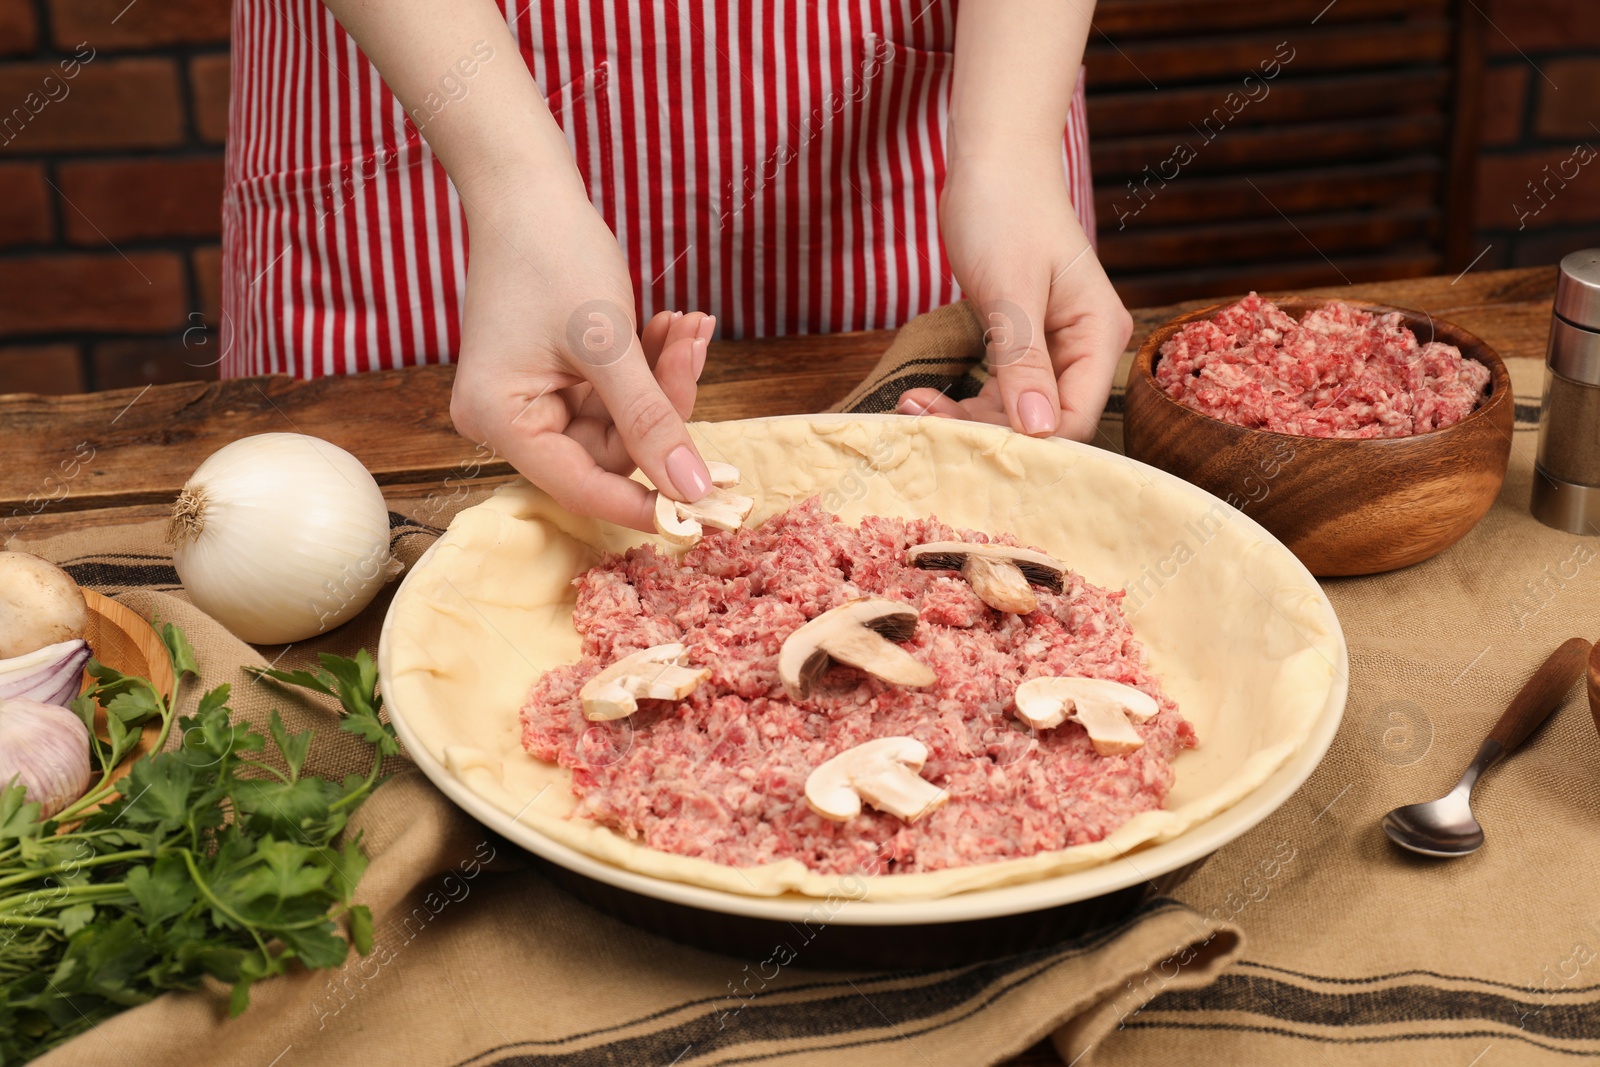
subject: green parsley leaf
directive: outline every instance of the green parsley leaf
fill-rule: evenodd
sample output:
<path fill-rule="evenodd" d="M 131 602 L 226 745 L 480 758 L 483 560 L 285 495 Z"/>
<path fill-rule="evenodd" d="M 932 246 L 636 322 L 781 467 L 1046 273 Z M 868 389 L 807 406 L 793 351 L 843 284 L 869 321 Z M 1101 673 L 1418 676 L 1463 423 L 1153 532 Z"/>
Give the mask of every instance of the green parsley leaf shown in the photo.
<path fill-rule="evenodd" d="M 288 670 L 250 666 L 245 668 L 246 673 L 259 678 L 264 677 L 273 679 L 285 684 L 311 689 L 329 696 L 337 696 L 330 677 L 320 674 L 314 674 L 303 670 Z"/>
<path fill-rule="evenodd" d="M 135 763 L 127 778 L 124 794 L 128 799 L 121 807 L 121 818 L 131 826 L 156 826 L 159 832 L 167 832 L 185 824 L 191 812 L 190 800 L 195 784 L 195 769 L 176 753 L 164 753 Z"/>
<path fill-rule="evenodd" d="M 278 711 L 274 708 L 270 714 L 270 732 L 289 769 L 290 778 L 298 778 L 308 752 L 313 735 L 312 730 L 293 735 L 288 734 Z"/>
<path fill-rule="evenodd" d="M 335 924 L 329 921 L 311 928 L 300 930 L 284 931 L 281 937 L 305 966 L 315 968 L 333 968 L 343 964 L 348 955 L 349 944 L 336 934 Z"/>
<path fill-rule="evenodd" d="M 108 716 L 119 720 L 125 725 L 137 725 L 158 716 L 162 710 L 162 704 L 153 691 L 147 688 L 139 687 L 117 694 L 105 705 Z"/>
<path fill-rule="evenodd" d="M 232 794 L 237 810 L 248 817 L 251 830 L 291 840 L 304 837 L 309 828 L 329 816 L 328 802 L 321 781 L 306 779 L 286 783 L 271 779 L 251 779 L 237 783 Z"/>
<path fill-rule="evenodd" d="M 347 839 L 343 844 L 338 860 L 334 865 L 333 884 L 341 900 L 347 903 L 351 901 L 357 884 L 366 871 L 368 860 L 362 851 L 358 839 Z"/>
<path fill-rule="evenodd" d="M 196 901 L 198 894 L 181 857 L 171 854 L 160 857 L 148 866 L 135 868 L 129 871 L 125 880 L 129 892 L 138 904 L 145 924 L 150 927 L 158 926 L 188 910 Z"/>
<path fill-rule="evenodd" d="M 200 672 L 192 647 L 183 631 L 170 622 L 160 628 L 160 636 L 169 653 L 175 675 L 181 677 L 186 674 L 198 677 Z"/>
<path fill-rule="evenodd" d="M 40 804 L 26 801 L 26 788 L 19 780 L 0 788 L 0 847 L 5 847 L 22 839 L 37 837 L 41 829 L 39 822 Z"/>
<path fill-rule="evenodd" d="M 368 955 L 372 952 L 374 940 L 374 922 L 370 909 L 364 905 L 354 905 L 349 909 L 351 942 L 361 955 Z"/>
<path fill-rule="evenodd" d="M 61 926 L 62 932 L 69 937 L 85 927 L 94 919 L 95 909 L 92 904 L 85 903 L 68 907 L 62 910 L 58 916 Z"/>

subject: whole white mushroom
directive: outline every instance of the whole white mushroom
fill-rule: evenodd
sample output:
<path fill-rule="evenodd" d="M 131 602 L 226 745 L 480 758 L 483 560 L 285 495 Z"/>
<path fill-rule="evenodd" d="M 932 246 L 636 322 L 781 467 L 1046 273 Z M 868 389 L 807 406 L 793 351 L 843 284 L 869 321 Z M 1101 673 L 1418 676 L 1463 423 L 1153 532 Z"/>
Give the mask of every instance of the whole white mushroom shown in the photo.
<path fill-rule="evenodd" d="M 0 552 L 0 660 L 17 657 L 47 646 L 82 638 L 87 627 L 88 611 L 82 591 L 68 574 L 52 563 L 28 552 Z"/>

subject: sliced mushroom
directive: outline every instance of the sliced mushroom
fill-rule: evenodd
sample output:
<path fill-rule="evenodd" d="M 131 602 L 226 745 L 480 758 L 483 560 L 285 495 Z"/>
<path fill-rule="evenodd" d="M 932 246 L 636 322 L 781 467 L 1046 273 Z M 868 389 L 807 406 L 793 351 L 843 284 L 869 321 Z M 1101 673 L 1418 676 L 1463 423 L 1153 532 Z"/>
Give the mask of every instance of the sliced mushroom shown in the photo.
<path fill-rule="evenodd" d="M 681 700 L 712 675 L 710 670 L 688 668 L 687 651 L 682 643 L 668 643 L 634 652 L 615 662 L 588 681 L 579 691 L 585 718 L 594 722 L 623 718 L 636 712 L 639 699 Z"/>
<path fill-rule="evenodd" d="M 817 679 L 827 670 L 831 660 L 853 666 L 892 684 L 914 687 L 930 686 L 938 679 L 933 670 L 893 642 L 908 640 L 915 631 L 919 615 L 914 607 L 887 598 L 867 597 L 849 601 L 814 618 L 790 634 L 781 648 L 778 673 L 791 699 L 804 699 Z"/>
<path fill-rule="evenodd" d="M 1061 562 L 1041 552 L 1003 545 L 951 541 L 930 543 L 910 548 L 907 558 L 909 563 L 927 569 L 960 570 L 980 599 L 995 610 L 1025 615 L 1038 607 L 1038 600 L 1029 583 L 1036 584 L 1055 592 L 1062 591 L 1066 567 Z"/>
<path fill-rule="evenodd" d="M 862 801 L 911 823 L 945 803 L 949 794 L 918 775 L 929 754 L 924 744 L 913 737 L 898 736 L 871 740 L 836 755 L 813 770 L 806 780 L 805 795 L 809 807 L 823 818 L 844 822 L 860 814 Z"/>
<path fill-rule="evenodd" d="M 753 498 L 735 494 L 718 484 L 698 501 L 686 503 L 673 500 L 658 490 L 655 507 L 655 524 L 658 532 L 670 542 L 681 545 L 692 545 L 702 537 L 705 525 L 725 530 L 738 530 L 753 508 Z M 733 470 L 733 484 L 737 484 L 737 471 Z"/>
<path fill-rule="evenodd" d="M 714 487 L 731 488 L 737 485 L 742 480 L 742 476 L 738 468 L 729 463 L 717 461 L 706 461 L 706 466 Z"/>
<path fill-rule="evenodd" d="M 684 518 L 679 514 L 679 503 L 663 493 L 657 491 L 654 513 L 654 523 L 658 532 L 669 542 L 680 545 L 692 545 L 700 539 L 703 533 L 703 527 L 698 521 Z"/>
<path fill-rule="evenodd" d="M 1154 698 L 1133 687 L 1103 679 L 1076 677 L 1040 677 L 1023 682 L 1014 693 L 1018 718 L 1039 729 L 1053 728 L 1070 719 L 1083 725 L 1096 752 L 1102 756 L 1128 754 L 1145 743 L 1133 724 L 1146 722 L 1160 710 Z"/>

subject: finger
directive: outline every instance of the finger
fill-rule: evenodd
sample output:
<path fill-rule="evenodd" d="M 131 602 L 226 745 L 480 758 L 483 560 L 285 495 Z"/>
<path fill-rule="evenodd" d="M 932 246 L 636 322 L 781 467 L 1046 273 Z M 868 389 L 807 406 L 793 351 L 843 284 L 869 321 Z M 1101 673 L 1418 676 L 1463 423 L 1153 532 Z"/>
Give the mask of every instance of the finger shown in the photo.
<path fill-rule="evenodd" d="M 1009 422 L 996 391 L 986 385 L 986 391 L 975 397 L 955 401 L 936 390 L 926 388 L 911 390 L 903 395 L 897 409 L 902 414 L 956 419 L 1008 426 Z"/>
<path fill-rule="evenodd" d="M 1058 383 L 1063 413 L 1058 435 L 1085 442 L 1092 440 L 1096 434 L 1120 357 L 1127 346 L 1132 330 L 1132 321 L 1113 293 L 1110 298 L 1111 310 L 1087 315 L 1055 334 L 1050 343 L 1056 366 L 1063 368 Z"/>
<path fill-rule="evenodd" d="M 714 335 L 716 323 L 716 316 L 708 316 L 702 324 L 698 335 L 706 344 L 699 349 L 694 367 L 694 378 L 697 383 L 703 372 L 710 342 Z"/>
<path fill-rule="evenodd" d="M 653 316 L 640 332 L 640 341 L 648 363 L 653 367 L 663 347 L 671 326 L 682 317 L 683 312 L 671 311 L 662 311 Z"/>
<path fill-rule="evenodd" d="M 677 500 L 692 501 L 699 499 L 712 488 L 709 472 L 690 438 L 682 416 L 656 380 L 636 340 L 622 358 L 606 366 L 593 367 L 589 376 L 626 445 L 628 452 L 653 483 Z"/>
<path fill-rule="evenodd" d="M 710 321 L 708 316 L 701 312 L 688 312 L 672 322 L 663 345 L 663 352 L 669 346 L 683 342 L 691 342 L 696 338 L 708 333 L 706 323 Z"/>
<path fill-rule="evenodd" d="M 696 366 L 703 366 L 705 338 L 710 334 L 709 317 L 697 311 L 685 314 L 673 312 L 664 329 L 653 331 L 651 342 L 641 341 L 656 379 L 681 417 L 690 418 L 695 398 Z M 591 391 L 588 402 L 573 416 L 610 421 L 603 401 Z M 655 354 L 648 351 L 650 342 L 659 345 Z M 597 454 L 596 459 L 606 466 L 606 461 Z"/>
<path fill-rule="evenodd" d="M 1010 426 L 1032 436 L 1047 436 L 1055 431 L 1060 417 L 1058 384 L 1044 337 L 1044 319 L 1049 289 L 1049 278 L 1016 276 L 989 287 L 979 305 L 985 331 L 986 352 Z"/>
<path fill-rule="evenodd" d="M 691 342 L 698 336 L 709 336 L 709 328 L 705 325 L 710 318 L 701 312 L 675 313 L 662 337 L 659 349 L 653 352 L 646 347 L 647 360 L 652 370 L 656 370 L 661 355 L 671 347 L 682 342 Z"/>
<path fill-rule="evenodd" d="M 707 343 L 703 337 L 697 336 L 676 340 L 664 350 L 655 368 L 655 376 L 663 391 L 681 418 L 688 419 L 692 415 L 697 389 L 697 365 L 703 366 L 704 356 Z"/>
<path fill-rule="evenodd" d="M 599 400 L 595 396 L 582 413 L 572 419 L 565 431 L 566 435 L 579 442 L 601 468 L 625 476 L 632 473 L 637 466 L 629 455 L 625 443 Z"/>
<path fill-rule="evenodd" d="M 964 418 L 965 414 L 958 403 L 938 390 L 930 388 L 916 388 L 903 393 L 897 405 L 897 411 L 902 414 L 917 416 L 928 415 L 940 417 Z"/>
<path fill-rule="evenodd" d="M 587 398 L 573 413 L 573 419 L 566 429 L 566 434 L 584 447 L 600 466 L 617 474 L 631 474 L 637 464 L 627 452 L 627 444 L 613 422 L 600 395 L 586 384 Z M 666 345 L 653 364 L 656 381 L 681 418 L 688 419 L 694 410 L 694 362 L 704 359 L 704 342 L 695 335 L 671 339 L 677 331 L 677 323 L 688 320 L 687 315 L 673 324 Z M 693 331 L 701 333 L 697 324 Z"/>
<path fill-rule="evenodd" d="M 1089 443 L 1097 435 L 1099 422 L 1108 398 L 1120 353 L 1120 346 L 1115 354 L 1109 355 L 1102 352 L 1072 361 L 1060 376 L 1059 385 L 1063 416 L 1056 432 L 1058 436 Z"/>
<path fill-rule="evenodd" d="M 643 531 L 654 530 L 652 493 L 639 483 L 601 468 L 580 441 L 567 435 L 568 421 L 564 402 L 555 394 L 545 394 L 532 400 L 489 439 L 492 447 L 533 483 L 539 486 L 566 510 Z"/>
<path fill-rule="evenodd" d="M 959 402 L 970 419 L 1001 425 L 1010 425 L 999 392 L 998 384 L 991 379 L 984 384 L 977 396 Z"/>
<path fill-rule="evenodd" d="M 672 313 L 665 328 L 652 331 L 652 341 L 659 343 L 661 349 L 651 363 L 657 381 L 681 418 L 688 419 L 692 412 L 696 395 L 694 368 L 697 358 L 703 362 L 702 324 L 706 317 L 699 313 L 682 314 Z M 626 442 L 614 425 L 601 397 L 585 382 L 586 397 L 581 405 L 573 406 L 573 419 L 565 433 L 581 443 L 602 468 L 620 474 L 630 474 L 636 465 L 628 452 Z"/>
<path fill-rule="evenodd" d="M 663 311 L 652 317 L 641 333 L 640 342 L 649 365 L 680 416 L 687 418 L 692 410 L 695 393 L 694 379 L 690 375 L 695 338 L 706 332 L 703 326 L 707 316 L 699 312 L 684 313 Z M 565 433 L 579 441 L 602 468 L 614 473 L 630 474 L 636 465 L 628 453 L 626 443 L 615 427 L 603 400 L 588 383 L 564 392 L 582 395 L 568 400 L 572 418 Z"/>

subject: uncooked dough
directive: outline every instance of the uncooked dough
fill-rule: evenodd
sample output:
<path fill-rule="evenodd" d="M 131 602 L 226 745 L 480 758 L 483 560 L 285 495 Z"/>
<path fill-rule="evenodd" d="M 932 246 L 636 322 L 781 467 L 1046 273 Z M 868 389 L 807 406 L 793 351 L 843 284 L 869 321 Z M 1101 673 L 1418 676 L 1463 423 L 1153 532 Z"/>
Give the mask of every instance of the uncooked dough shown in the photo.
<path fill-rule="evenodd" d="M 706 458 L 734 463 L 746 477 L 739 492 L 755 497 L 753 524 L 815 494 L 846 523 L 871 515 L 936 516 L 954 526 L 1013 534 L 1055 556 L 1096 584 L 1130 591 L 1124 606 L 1161 682 L 1199 734 L 1200 747 L 1179 756 L 1167 810 L 1142 813 L 1099 842 L 1017 859 L 925 873 L 865 876 L 866 899 L 885 902 L 923 899 L 1041 879 L 1105 863 L 1130 851 L 1174 838 L 1249 794 L 1306 741 L 1334 686 L 1343 643 L 1331 608 L 1315 582 L 1284 548 L 1220 500 L 1108 451 L 953 420 L 891 416 L 810 416 L 695 425 L 690 430 Z M 541 671 L 579 658 L 571 582 L 602 556 L 657 538 L 566 513 L 542 492 L 520 480 L 459 515 L 395 595 L 380 657 L 387 704 L 412 738 L 472 792 L 536 832 L 598 859 L 650 876 L 751 895 L 838 893 L 841 877 L 812 872 L 796 859 L 742 869 L 655 850 L 587 820 L 574 819 L 569 771 L 530 757 L 521 747 L 519 710 Z"/>

